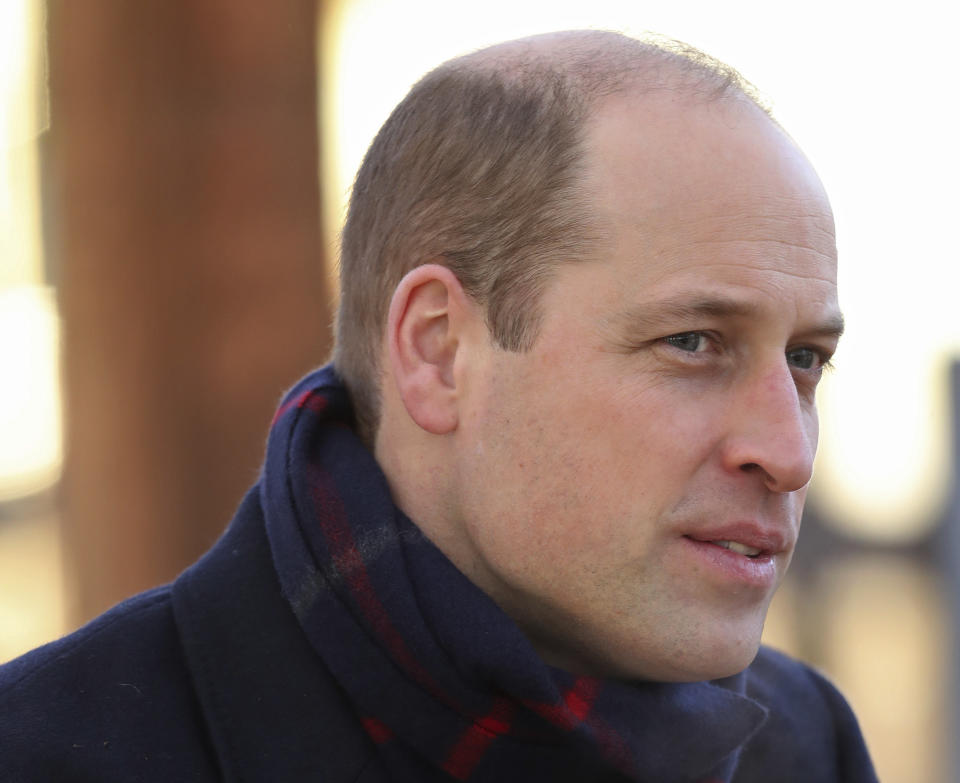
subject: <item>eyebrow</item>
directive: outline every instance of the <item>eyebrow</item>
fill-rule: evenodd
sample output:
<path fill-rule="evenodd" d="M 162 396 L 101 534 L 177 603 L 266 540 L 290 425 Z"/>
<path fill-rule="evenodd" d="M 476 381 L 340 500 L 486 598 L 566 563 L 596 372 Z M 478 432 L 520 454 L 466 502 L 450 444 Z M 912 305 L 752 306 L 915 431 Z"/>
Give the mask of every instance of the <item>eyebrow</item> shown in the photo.
<path fill-rule="evenodd" d="M 761 309 L 753 303 L 721 296 L 691 297 L 685 296 L 635 305 L 615 318 L 617 323 L 633 332 L 654 331 L 663 327 L 666 322 L 673 321 L 695 320 L 706 317 L 723 319 L 738 318 L 759 318 Z M 834 312 L 814 327 L 802 330 L 803 336 L 834 338 L 839 339 L 845 329 L 842 313 Z"/>

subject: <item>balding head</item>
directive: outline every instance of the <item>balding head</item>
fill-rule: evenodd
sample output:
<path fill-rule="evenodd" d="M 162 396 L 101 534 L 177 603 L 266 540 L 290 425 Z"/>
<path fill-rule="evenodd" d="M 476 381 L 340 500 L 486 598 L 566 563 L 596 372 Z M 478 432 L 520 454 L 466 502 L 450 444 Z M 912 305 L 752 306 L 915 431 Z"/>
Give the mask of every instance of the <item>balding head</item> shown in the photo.
<path fill-rule="evenodd" d="M 604 97 L 634 90 L 643 93 L 665 90 L 703 100 L 731 97 L 738 99 L 748 97 L 752 102 L 760 103 L 756 89 L 734 69 L 703 52 L 682 42 L 660 36 L 648 36 L 641 40 L 610 31 L 575 30 L 543 34 L 502 43 L 467 54 L 439 66 L 433 73 L 454 71 L 495 74 L 508 83 L 531 85 L 542 80 L 558 80 L 588 108 Z"/>
<path fill-rule="evenodd" d="M 605 233 L 592 208 L 583 155 L 585 123 L 599 103 L 617 94 L 671 93 L 686 101 L 757 101 L 753 89 L 734 70 L 688 46 L 672 41 L 639 41 L 611 32 L 571 31 L 518 40 L 483 49 L 445 63 L 420 80 L 389 117 L 372 144 L 357 175 L 341 242 L 341 295 L 334 360 L 354 398 L 360 435 L 370 444 L 378 426 L 382 339 L 391 296 L 405 273 L 426 263 L 439 263 L 454 272 L 468 295 L 485 310 L 487 325 L 496 343 L 507 350 L 524 351 L 532 345 L 538 333 L 540 296 L 557 264 L 593 258 Z"/>

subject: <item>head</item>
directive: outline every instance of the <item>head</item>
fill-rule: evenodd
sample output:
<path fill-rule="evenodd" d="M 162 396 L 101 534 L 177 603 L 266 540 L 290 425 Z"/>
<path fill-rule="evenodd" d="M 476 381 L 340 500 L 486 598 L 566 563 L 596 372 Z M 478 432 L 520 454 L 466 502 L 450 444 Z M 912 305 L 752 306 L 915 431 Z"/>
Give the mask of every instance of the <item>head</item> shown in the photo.
<path fill-rule="evenodd" d="M 406 273 L 423 264 L 438 263 L 452 270 L 469 296 L 482 307 L 491 333 L 499 345 L 513 351 L 527 351 L 538 333 L 541 293 L 556 266 L 598 256 L 602 229 L 590 210 L 591 196 L 585 190 L 584 135 L 589 114 L 604 98 L 634 89 L 652 92 L 681 90 L 709 101 L 735 96 L 755 101 L 753 89 L 736 71 L 681 43 L 664 39 L 639 41 L 615 33 L 578 31 L 545 35 L 495 46 L 446 62 L 419 81 L 389 117 L 368 150 L 355 181 L 341 241 L 340 288 L 334 359 L 353 396 L 360 435 L 371 445 L 380 420 L 381 352 L 388 308 L 397 285 Z"/>
<path fill-rule="evenodd" d="M 610 33 L 542 37 L 493 48 L 448 65 L 423 80 L 415 109 L 402 103 L 376 141 L 358 178 L 344 241 L 344 298 L 338 342 L 347 328 L 369 329 L 370 386 L 358 392 L 357 364 L 341 363 L 348 351 L 338 343 L 337 364 L 366 410 L 370 441 L 398 503 L 467 575 L 515 619 L 548 661 L 573 671 L 629 678 L 692 680 L 729 675 L 746 667 L 756 652 L 767 607 L 792 555 L 817 440 L 815 386 L 839 336 L 832 215 L 821 185 L 801 152 L 726 70 L 683 53 L 657 51 Z M 345 286 L 353 273 L 352 287 L 370 286 L 369 310 Z"/>

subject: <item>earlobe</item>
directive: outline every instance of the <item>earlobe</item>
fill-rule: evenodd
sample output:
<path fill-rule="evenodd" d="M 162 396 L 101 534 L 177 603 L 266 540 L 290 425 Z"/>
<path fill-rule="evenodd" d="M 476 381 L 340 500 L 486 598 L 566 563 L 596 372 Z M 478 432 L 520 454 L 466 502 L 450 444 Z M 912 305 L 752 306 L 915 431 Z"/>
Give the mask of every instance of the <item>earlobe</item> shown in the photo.
<path fill-rule="evenodd" d="M 406 411 L 418 426 L 433 434 L 445 434 L 455 430 L 458 422 L 456 383 L 454 368 L 459 342 L 458 328 L 459 314 L 465 295 L 457 277 L 448 268 L 435 264 L 416 267 L 403 278 L 394 293 L 388 316 L 387 335 L 389 368 Z"/>

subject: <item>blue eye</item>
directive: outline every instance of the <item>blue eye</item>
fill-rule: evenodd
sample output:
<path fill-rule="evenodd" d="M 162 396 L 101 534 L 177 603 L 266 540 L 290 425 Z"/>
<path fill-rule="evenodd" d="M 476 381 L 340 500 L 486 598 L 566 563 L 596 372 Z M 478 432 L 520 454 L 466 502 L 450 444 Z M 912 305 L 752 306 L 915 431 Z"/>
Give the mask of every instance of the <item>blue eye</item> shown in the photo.
<path fill-rule="evenodd" d="M 682 351 L 687 352 L 694 353 L 702 351 L 706 347 L 707 339 L 705 335 L 701 332 L 688 332 L 666 337 L 664 341 L 670 345 Z"/>
<path fill-rule="evenodd" d="M 795 368 L 806 370 L 815 369 L 823 363 L 821 358 L 818 352 L 809 348 L 797 348 L 787 351 L 786 355 L 788 363 Z"/>

